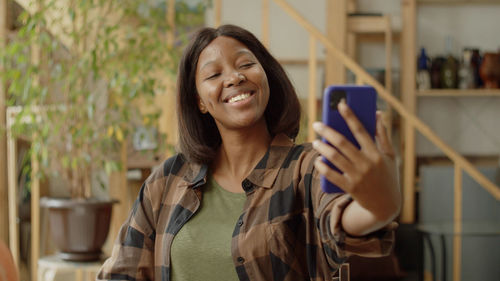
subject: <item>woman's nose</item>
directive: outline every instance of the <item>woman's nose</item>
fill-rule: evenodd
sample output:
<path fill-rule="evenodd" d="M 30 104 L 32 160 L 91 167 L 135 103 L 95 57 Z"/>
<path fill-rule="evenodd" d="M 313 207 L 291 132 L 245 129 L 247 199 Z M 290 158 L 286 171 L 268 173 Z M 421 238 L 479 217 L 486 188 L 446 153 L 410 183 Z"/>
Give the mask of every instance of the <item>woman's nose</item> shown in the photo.
<path fill-rule="evenodd" d="M 235 71 L 226 79 L 225 83 L 225 87 L 230 87 L 232 86 L 241 84 L 242 82 L 246 80 L 246 78 L 242 73 Z"/>

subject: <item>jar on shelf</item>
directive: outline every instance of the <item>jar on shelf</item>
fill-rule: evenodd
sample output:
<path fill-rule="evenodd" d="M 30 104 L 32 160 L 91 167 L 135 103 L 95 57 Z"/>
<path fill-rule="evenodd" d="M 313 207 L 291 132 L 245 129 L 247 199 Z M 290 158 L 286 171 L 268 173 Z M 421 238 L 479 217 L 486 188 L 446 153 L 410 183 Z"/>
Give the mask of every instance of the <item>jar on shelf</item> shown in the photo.
<path fill-rule="evenodd" d="M 500 82 L 500 53 L 484 53 L 483 60 L 480 69 L 480 75 L 484 83 L 484 88 L 491 89 L 499 88 Z"/>

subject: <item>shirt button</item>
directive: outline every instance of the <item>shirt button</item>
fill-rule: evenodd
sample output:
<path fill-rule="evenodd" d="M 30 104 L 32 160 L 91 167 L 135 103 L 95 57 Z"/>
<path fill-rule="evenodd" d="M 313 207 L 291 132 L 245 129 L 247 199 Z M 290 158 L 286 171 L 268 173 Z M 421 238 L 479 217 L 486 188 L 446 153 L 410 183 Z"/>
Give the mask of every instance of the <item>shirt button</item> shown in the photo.
<path fill-rule="evenodd" d="M 241 227 L 243 224 L 243 220 L 240 219 L 237 224 L 239 224 L 237 225 Z"/>
<path fill-rule="evenodd" d="M 240 263 L 244 263 L 245 259 L 244 258 L 240 256 L 240 257 L 237 258 L 237 261 Z"/>
<path fill-rule="evenodd" d="M 253 184 L 249 181 L 248 180 L 244 180 L 242 184 L 244 190 L 247 191 L 252 188 Z"/>

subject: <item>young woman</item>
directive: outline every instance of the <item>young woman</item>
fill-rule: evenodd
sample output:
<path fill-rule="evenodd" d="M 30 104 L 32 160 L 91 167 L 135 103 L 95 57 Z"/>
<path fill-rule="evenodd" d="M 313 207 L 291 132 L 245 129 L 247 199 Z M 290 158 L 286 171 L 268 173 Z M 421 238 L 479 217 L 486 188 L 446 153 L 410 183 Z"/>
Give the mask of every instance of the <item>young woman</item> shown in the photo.
<path fill-rule="evenodd" d="M 111 256 L 101 269 L 97 280 L 329 280 L 348 255 L 380 256 L 389 252 L 393 243 L 394 219 L 400 210 L 401 202 L 395 171 L 393 150 L 381 122 L 377 121 L 376 144 L 369 136 L 347 105 L 343 102 L 338 108 L 361 146 L 360 151 L 337 132 L 319 123 L 315 123 L 315 131 L 337 148 L 320 143 L 296 145 L 293 141 L 299 130 L 300 108 L 295 90 L 281 66 L 249 31 L 231 25 L 225 25 L 216 29 L 204 28 L 194 38 L 186 50 L 180 63 L 178 85 L 179 143 L 180 153 L 168 160 L 146 180 L 130 215 L 120 231 Z M 321 174 L 343 189 L 346 193 L 327 194 L 322 192 L 319 179 Z M 321 154 L 342 170 L 343 175 L 331 169 L 320 160 Z"/>

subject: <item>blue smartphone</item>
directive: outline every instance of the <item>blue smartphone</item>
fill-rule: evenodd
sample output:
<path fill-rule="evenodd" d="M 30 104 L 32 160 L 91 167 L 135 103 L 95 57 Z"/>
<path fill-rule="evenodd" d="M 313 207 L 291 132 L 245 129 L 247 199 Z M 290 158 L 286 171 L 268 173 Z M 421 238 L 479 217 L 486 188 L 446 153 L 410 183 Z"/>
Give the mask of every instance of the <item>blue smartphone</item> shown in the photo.
<path fill-rule="evenodd" d="M 326 88 L 324 92 L 322 114 L 322 118 L 323 122 L 343 135 L 359 149 L 360 147 L 345 121 L 338 111 L 337 106 L 342 99 L 345 99 L 346 103 L 351 109 L 373 139 L 375 138 L 376 122 L 376 103 L 377 95 L 375 89 L 370 86 L 344 85 L 333 85 Z M 342 189 L 330 182 L 323 176 L 321 176 L 321 187 L 324 192 L 329 193 L 345 192 Z M 332 168 L 341 173 L 343 172 L 323 157 L 323 161 Z M 330 145 L 332 145 L 323 138 L 322 141 Z"/>

